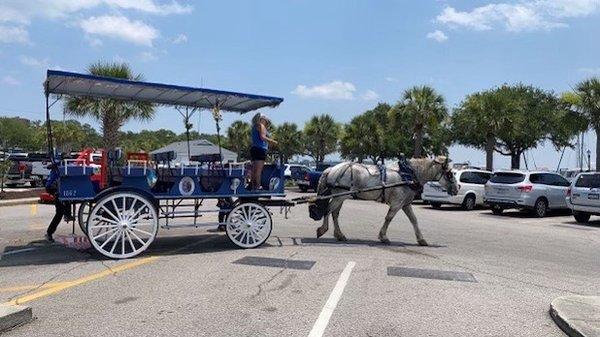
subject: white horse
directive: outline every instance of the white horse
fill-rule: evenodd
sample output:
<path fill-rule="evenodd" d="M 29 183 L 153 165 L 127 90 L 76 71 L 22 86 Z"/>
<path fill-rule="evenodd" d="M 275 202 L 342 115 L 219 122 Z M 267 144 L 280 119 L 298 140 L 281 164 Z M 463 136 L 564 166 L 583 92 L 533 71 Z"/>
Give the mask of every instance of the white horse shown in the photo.
<path fill-rule="evenodd" d="M 387 236 L 387 230 L 390 223 L 398 211 L 402 209 L 409 219 L 414 229 L 418 244 L 422 246 L 428 245 L 419 229 L 417 219 L 413 211 L 411 204 L 417 192 L 427 181 L 439 181 L 441 186 L 451 195 L 456 195 L 458 190 L 456 181 L 448 165 L 448 159 L 443 156 L 439 156 L 434 159 L 412 159 L 408 161 L 413 172 L 412 176 L 415 186 L 402 185 L 369 192 L 359 193 L 353 196 L 357 199 L 379 201 L 388 205 L 389 209 L 378 237 L 381 242 L 386 243 L 390 242 Z M 354 189 L 361 189 L 380 186 L 384 183 L 388 185 L 403 181 L 398 163 L 385 169 L 385 179 L 381 179 L 383 173 L 378 166 L 344 162 L 325 170 L 319 180 L 317 191 L 317 195 L 325 195 L 338 193 Z M 327 232 L 329 227 L 328 219 L 330 213 L 334 223 L 334 236 L 338 241 L 347 241 L 339 226 L 339 213 L 344 200 L 352 198 L 351 194 L 332 198 L 327 202 L 317 203 L 316 207 L 318 207 L 323 215 L 323 224 L 317 230 L 317 237 L 320 237 Z"/>

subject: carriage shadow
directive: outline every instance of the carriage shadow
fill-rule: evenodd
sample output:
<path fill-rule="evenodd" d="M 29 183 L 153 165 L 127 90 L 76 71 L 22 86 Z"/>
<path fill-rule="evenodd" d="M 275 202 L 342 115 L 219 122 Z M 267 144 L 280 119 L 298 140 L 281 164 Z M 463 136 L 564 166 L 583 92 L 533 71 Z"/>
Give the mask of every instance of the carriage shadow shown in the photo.
<path fill-rule="evenodd" d="M 0 256 L 0 268 L 7 267 L 64 264 L 74 262 L 115 261 L 102 255 L 91 248 L 84 250 L 79 250 L 55 243 L 50 244 L 43 240 L 39 240 L 20 245 L 7 246 Z M 169 256 L 210 253 L 240 249 L 230 242 L 225 234 L 210 234 L 171 236 L 158 236 L 145 252 L 138 257 L 163 256 Z M 257 249 L 272 247 L 272 244 L 266 243 Z"/>

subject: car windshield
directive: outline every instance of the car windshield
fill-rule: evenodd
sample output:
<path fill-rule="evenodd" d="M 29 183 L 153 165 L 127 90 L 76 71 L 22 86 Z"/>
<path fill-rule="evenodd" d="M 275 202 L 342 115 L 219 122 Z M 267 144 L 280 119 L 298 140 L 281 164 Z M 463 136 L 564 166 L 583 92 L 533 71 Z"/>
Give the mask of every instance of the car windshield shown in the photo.
<path fill-rule="evenodd" d="M 579 177 L 576 182 L 575 187 L 594 188 L 600 188 L 600 174 L 584 174 Z"/>
<path fill-rule="evenodd" d="M 500 173 L 495 173 L 491 179 L 490 178 L 490 182 L 494 183 L 507 184 L 511 184 L 518 183 L 523 181 L 525 177 L 525 175 L 520 173 L 502 172 Z"/>

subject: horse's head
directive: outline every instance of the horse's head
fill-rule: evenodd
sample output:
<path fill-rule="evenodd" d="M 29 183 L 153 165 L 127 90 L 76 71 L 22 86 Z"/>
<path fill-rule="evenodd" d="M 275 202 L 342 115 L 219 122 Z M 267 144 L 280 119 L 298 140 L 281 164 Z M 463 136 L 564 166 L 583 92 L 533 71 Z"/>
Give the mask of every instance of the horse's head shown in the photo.
<path fill-rule="evenodd" d="M 437 156 L 434 161 L 434 165 L 439 166 L 439 182 L 442 187 L 446 190 L 448 194 L 453 196 L 458 194 L 458 185 L 455 177 L 450 167 L 449 163 L 449 159 L 445 156 Z"/>

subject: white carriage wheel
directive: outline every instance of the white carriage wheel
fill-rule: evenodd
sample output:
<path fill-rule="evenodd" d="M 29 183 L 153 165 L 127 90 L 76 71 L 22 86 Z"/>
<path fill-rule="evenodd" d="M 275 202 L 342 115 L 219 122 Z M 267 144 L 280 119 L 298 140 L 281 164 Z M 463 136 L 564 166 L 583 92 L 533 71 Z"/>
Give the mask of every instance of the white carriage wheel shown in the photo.
<path fill-rule="evenodd" d="M 89 202 L 83 202 L 79 206 L 77 218 L 79 226 L 82 231 L 86 236 L 87 234 L 87 229 L 86 229 L 91 207 L 91 203 Z"/>
<path fill-rule="evenodd" d="M 271 216 L 267 209 L 260 204 L 252 203 L 242 203 L 234 208 L 229 214 L 227 220 L 226 232 L 230 240 L 236 245 L 242 248 L 255 248 L 261 245 L 267 240 L 271 233 L 272 227 L 272 221 Z"/>
<path fill-rule="evenodd" d="M 102 254 L 110 258 L 119 259 L 134 257 L 144 251 L 152 242 L 156 236 L 158 229 L 158 216 L 155 206 L 146 198 L 136 193 L 126 192 L 117 192 L 106 196 L 94 205 L 88 218 L 87 227 L 88 238 L 95 249 Z"/>

